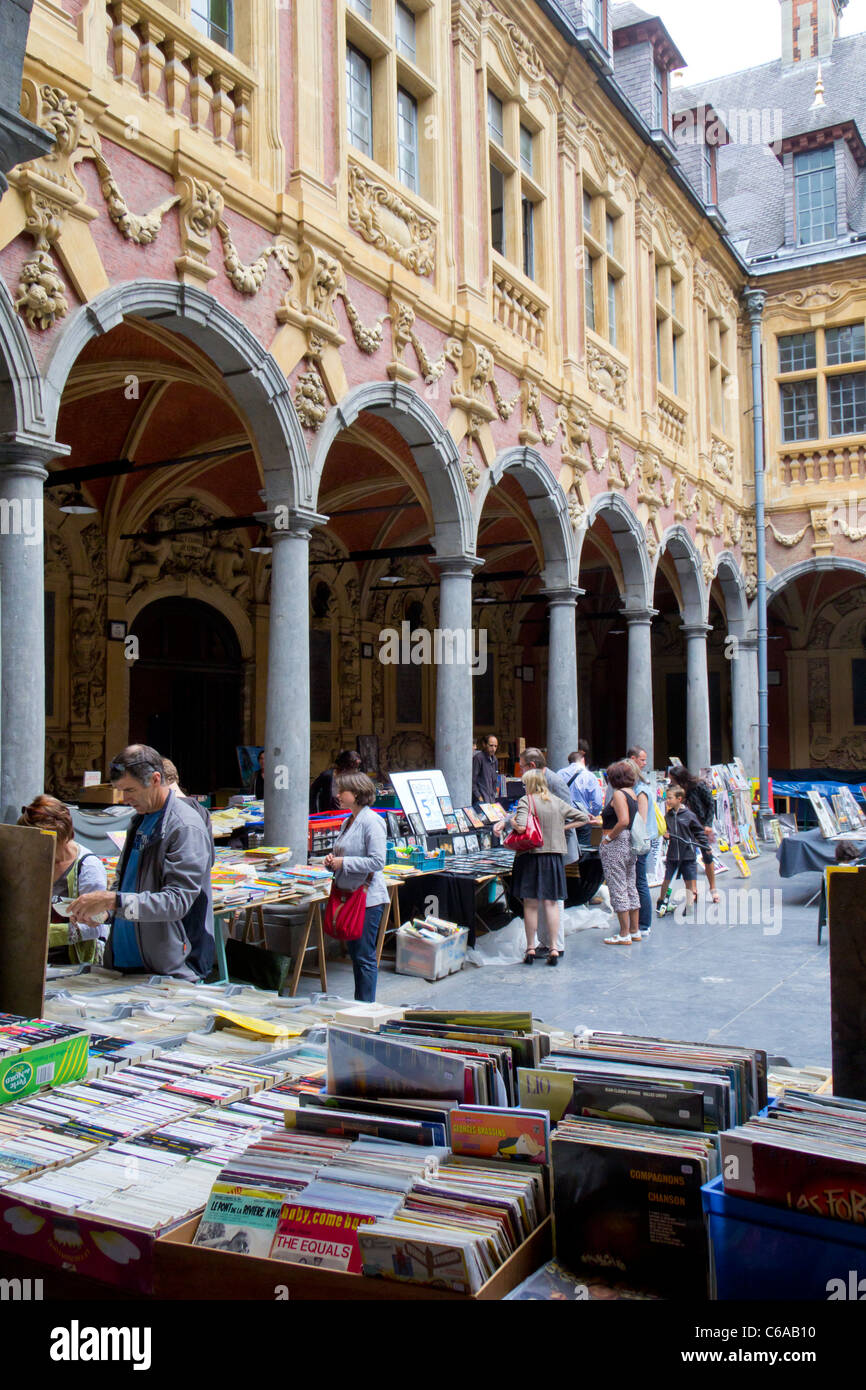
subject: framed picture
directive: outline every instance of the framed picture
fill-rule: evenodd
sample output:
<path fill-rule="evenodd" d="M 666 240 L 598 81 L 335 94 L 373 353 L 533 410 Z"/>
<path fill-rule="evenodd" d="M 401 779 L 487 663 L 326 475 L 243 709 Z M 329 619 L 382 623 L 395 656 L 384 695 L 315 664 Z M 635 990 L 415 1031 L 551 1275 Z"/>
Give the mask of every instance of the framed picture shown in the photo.
<path fill-rule="evenodd" d="M 259 770 L 258 759 L 260 753 L 265 749 L 260 746 L 236 746 L 238 764 L 241 786 L 249 787 Z"/>
<path fill-rule="evenodd" d="M 453 811 L 453 806 L 451 796 L 443 796 L 439 795 L 438 799 L 441 810 L 447 819 Z"/>
<path fill-rule="evenodd" d="M 466 842 L 463 836 L 455 836 L 453 839 L 453 851 L 455 855 L 464 854 L 466 851 Z"/>
<path fill-rule="evenodd" d="M 459 808 L 454 811 L 459 831 L 464 835 L 470 831 L 471 827 L 469 820 L 464 809 Z"/>
<path fill-rule="evenodd" d="M 361 643 L 361 655 L 363 659 L 372 659 L 374 653 L 374 649 L 372 643 Z"/>
<path fill-rule="evenodd" d="M 522 679 L 524 683 L 534 683 L 534 667 L 530 666 L 524 666 L 522 669 Z"/>
<path fill-rule="evenodd" d="M 421 818 L 425 832 L 446 831 L 446 823 L 436 793 L 433 782 L 429 777 L 409 777 L 408 783 L 419 814 Z"/>
<path fill-rule="evenodd" d="M 479 848 L 478 835 L 472 834 L 465 836 L 465 843 L 467 852 L 473 853 L 478 852 Z"/>
<path fill-rule="evenodd" d="M 462 808 L 469 822 L 475 829 L 482 829 L 485 823 L 483 819 L 474 808 L 470 807 Z"/>
<path fill-rule="evenodd" d="M 824 838 L 831 838 L 838 832 L 827 804 L 820 792 L 811 788 L 808 793 L 808 798 L 815 812 L 819 827 Z"/>
<path fill-rule="evenodd" d="M 422 817 L 418 812 L 409 813 L 408 819 L 416 836 L 425 838 L 425 829 Z"/>

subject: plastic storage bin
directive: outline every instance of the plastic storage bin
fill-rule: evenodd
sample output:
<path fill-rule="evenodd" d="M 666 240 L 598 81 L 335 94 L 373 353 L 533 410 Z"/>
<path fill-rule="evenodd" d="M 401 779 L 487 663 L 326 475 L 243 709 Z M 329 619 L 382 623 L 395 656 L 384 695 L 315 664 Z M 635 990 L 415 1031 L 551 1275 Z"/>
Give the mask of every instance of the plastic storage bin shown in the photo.
<path fill-rule="evenodd" d="M 462 928 L 452 936 L 435 942 L 422 939 L 400 927 L 396 934 L 396 973 L 436 980 L 460 970 L 465 962 L 468 945 L 468 929 Z"/>
<path fill-rule="evenodd" d="M 832 1292 L 840 1299 L 840 1280 L 849 1299 L 861 1280 L 866 1280 L 866 1225 L 821 1218 L 724 1193 L 721 1176 L 703 1186 L 703 1204 L 708 1217 L 716 1280 L 716 1296 L 719 1301 L 748 1300 L 828 1301 Z M 866 1296 L 866 1281 L 859 1294 Z"/>

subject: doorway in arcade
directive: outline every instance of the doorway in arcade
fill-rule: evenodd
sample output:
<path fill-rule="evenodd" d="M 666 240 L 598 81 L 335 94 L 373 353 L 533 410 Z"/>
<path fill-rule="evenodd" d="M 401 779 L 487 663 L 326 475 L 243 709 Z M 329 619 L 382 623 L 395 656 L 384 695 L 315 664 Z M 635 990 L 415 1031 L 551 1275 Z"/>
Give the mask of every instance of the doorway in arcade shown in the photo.
<path fill-rule="evenodd" d="M 239 643 L 231 624 L 219 611 L 204 602 L 180 597 L 159 599 L 144 607 L 130 630 L 138 639 L 140 656 L 131 670 L 129 741 L 149 744 L 177 764 L 183 789 L 197 794 L 239 784 L 236 746 L 242 742 L 242 661 Z"/>

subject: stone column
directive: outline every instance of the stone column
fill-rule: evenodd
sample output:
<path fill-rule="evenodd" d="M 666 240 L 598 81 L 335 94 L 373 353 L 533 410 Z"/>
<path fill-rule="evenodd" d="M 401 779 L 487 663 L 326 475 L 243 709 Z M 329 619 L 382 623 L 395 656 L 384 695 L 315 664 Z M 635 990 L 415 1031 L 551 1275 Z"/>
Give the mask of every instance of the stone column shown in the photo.
<path fill-rule="evenodd" d="M 434 641 L 434 655 L 439 654 L 436 675 L 435 754 L 437 767 L 443 772 L 454 806 L 470 805 L 473 726 L 472 656 L 475 652 L 472 617 L 472 572 L 483 562 L 473 557 L 431 557 L 431 563 L 440 570 L 438 619 L 440 632 L 457 634 L 453 641 L 442 637 L 439 643 Z"/>
<path fill-rule="evenodd" d="M 265 748 L 265 839 L 268 844 L 290 846 L 298 862 L 305 862 L 307 852 L 310 754 L 309 590 L 309 543 L 312 526 L 323 523 L 326 518 L 291 510 L 286 518 L 286 524 L 272 531 L 272 551 Z M 276 515 L 285 515 L 281 507 Z"/>
<path fill-rule="evenodd" d="M 44 464 L 69 451 L 51 442 L 8 436 L 0 439 L 0 688 L 0 811 L 4 823 L 16 822 L 23 806 L 44 790 L 45 760 L 45 705 L 43 483 L 48 474 Z"/>
<path fill-rule="evenodd" d="M 548 600 L 550 620 L 549 625 L 548 689 L 547 696 L 547 764 L 553 771 L 565 766 L 570 752 L 576 750 L 578 733 L 576 624 L 577 591 L 570 589 L 542 591 Z"/>
<path fill-rule="evenodd" d="M 758 683 L 757 636 L 739 638 L 732 654 L 731 680 L 733 753 L 742 759 L 749 776 L 757 775 L 758 763 Z"/>
<path fill-rule="evenodd" d="M 710 742 L 709 693 L 707 659 L 707 635 L 711 629 L 707 624 L 682 625 L 687 647 L 687 707 L 686 730 L 686 757 L 689 770 L 698 776 L 701 769 L 710 766 Z"/>
<path fill-rule="evenodd" d="M 624 616 L 628 626 L 628 651 L 626 747 L 641 747 L 647 752 L 647 768 L 654 768 L 654 735 L 651 626 L 654 610 L 625 611 Z"/>

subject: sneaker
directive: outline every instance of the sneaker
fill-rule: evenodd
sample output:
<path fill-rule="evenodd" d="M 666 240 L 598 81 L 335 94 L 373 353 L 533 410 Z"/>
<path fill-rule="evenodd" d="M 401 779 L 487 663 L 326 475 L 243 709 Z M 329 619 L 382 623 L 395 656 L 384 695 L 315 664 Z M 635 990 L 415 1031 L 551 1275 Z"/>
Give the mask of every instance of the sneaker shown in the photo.
<path fill-rule="evenodd" d="M 640 929 L 640 937 L 644 938 L 648 937 L 651 933 L 651 927 Z"/>

